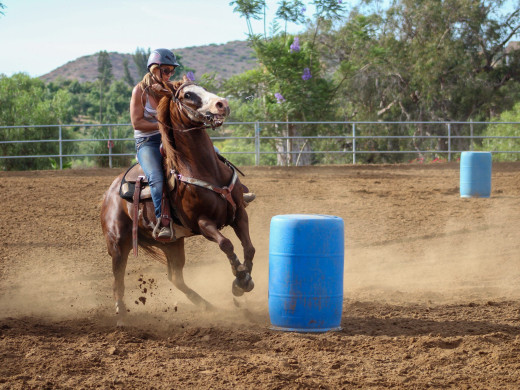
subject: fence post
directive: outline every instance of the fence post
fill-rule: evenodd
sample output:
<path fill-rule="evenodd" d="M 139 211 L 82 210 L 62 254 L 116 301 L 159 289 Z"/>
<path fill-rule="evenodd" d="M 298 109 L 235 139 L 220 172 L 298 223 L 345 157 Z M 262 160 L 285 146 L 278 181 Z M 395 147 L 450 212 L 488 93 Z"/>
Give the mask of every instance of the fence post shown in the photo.
<path fill-rule="evenodd" d="M 260 129 L 258 121 L 257 123 L 256 121 L 254 126 L 255 136 L 255 165 L 258 166 L 259 166 L 260 162 Z"/>
<path fill-rule="evenodd" d="M 113 127 L 109 126 L 108 130 L 108 134 L 109 142 L 108 140 L 109 156 L 109 168 L 112 168 L 112 148 L 113 144 L 112 139 L 112 128 Z"/>
<path fill-rule="evenodd" d="M 451 123 L 448 123 L 448 161 L 451 161 Z"/>
<path fill-rule="evenodd" d="M 352 123 L 352 148 L 353 164 L 356 164 L 356 128 L 355 123 Z"/>
<path fill-rule="evenodd" d="M 62 127 L 63 126 L 59 125 L 59 152 L 60 166 L 60 170 L 64 169 L 63 168 L 63 164 L 62 147 Z"/>

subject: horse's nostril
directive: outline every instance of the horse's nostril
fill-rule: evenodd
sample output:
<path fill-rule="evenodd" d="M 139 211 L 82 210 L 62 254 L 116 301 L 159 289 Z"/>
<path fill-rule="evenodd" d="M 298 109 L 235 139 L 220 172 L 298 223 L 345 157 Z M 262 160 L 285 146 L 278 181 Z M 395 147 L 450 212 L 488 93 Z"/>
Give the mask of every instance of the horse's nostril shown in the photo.
<path fill-rule="evenodd" d="M 222 109 L 223 107 L 223 103 L 221 102 L 217 102 L 216 106 L 218 109 Z"/>

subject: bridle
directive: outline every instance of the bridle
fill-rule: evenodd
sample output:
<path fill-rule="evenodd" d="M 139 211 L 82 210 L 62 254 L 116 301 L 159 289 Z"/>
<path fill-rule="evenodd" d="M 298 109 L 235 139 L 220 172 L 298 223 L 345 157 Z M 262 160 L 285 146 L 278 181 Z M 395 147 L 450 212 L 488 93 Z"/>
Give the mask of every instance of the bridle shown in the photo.
<path fill-rule="evenodd" d="M 155 75 L 152 74 L 153 79 L 163 87 L 163 91 L 168 93 L 170 95 L 170 99 L 176 104 L 180 112 L 184 112 L 190 119 L 200 121 L 204 125 L 186 129 L 176 129 L 162 122 L 156 117 L 154 118 L 164 126 L 172 130 L 179 132 L 188 132 L 190 131 L 211 128 L 215 131 L 215 128 L 221 126 L 223 122 L 219 120 L 215 120 L 214 116 L 210 114 L 202 114 L 188 106 L 179 99 L 180 92 L 186 87 L 192 85 L 198 85 L 190 81 L 183 82 L 173 93 L 169 88 L 167 88 L 162 81 L 157 79 Z"/>
<path fill-rule="evenodd" d="M 215 128 L 215 121 L 213 115 L 207 114 L 202 114 L 183 103 L 179 98 L 179 93 L 180 95 L 181 90 L 188 86 L 193 85 L 197 85 L 189 80 L 188 82 L 183 82 L 175 92 L 175 94 L 172 94 L 172 99 L 174 103 L 178 104 L 179 108 L 184 110 L 185 112 L 190 114 L 191 117 L 196 119 L 202 122 L 205 126 Z"/>

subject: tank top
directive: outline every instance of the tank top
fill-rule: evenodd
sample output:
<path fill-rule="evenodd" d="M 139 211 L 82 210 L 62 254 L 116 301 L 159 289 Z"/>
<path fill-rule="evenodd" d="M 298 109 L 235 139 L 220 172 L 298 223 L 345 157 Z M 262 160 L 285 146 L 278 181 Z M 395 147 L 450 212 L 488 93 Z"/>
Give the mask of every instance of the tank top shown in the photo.
<path fill-rule="evenodd" d="M 149 96 L 147 93 L 146 98 L 146 102 L 144 108 L 144 119 L 152 123 L 156 123 L 158 122 L 156 118 L 157 112 L 151 105 L 149 100 Z M 145 137 L 149 137 L 157 134 L 161 134 L 159 130 L 149 131 L 143 131 L 138 129 L 134 129 L 134 137 L 136 138 Z"/>

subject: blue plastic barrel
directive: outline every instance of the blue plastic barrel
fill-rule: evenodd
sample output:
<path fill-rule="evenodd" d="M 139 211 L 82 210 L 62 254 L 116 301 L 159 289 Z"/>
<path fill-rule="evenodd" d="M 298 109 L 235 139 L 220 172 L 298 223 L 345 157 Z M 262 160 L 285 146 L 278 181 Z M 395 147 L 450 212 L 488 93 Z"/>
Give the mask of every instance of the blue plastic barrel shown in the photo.
<path fill-rule="evenodd" d="M 462 152 L 460 162 L 460 196 L 464 198 L 473 197 L 490 197 L 491 189 L 492 156 L 490 152 Z"/>
<path fill-rule="evenodd" d="M 271 220 L 269 246 L 269 289 L 268 302 L 270 319 L 273 329 L 285 331 L 310 332 L 322 332 L 340 329 L 343 299 L 344 241 L 344 224 L 342 219 L 336 216 L 293 214 L 274 216 Z"/>

